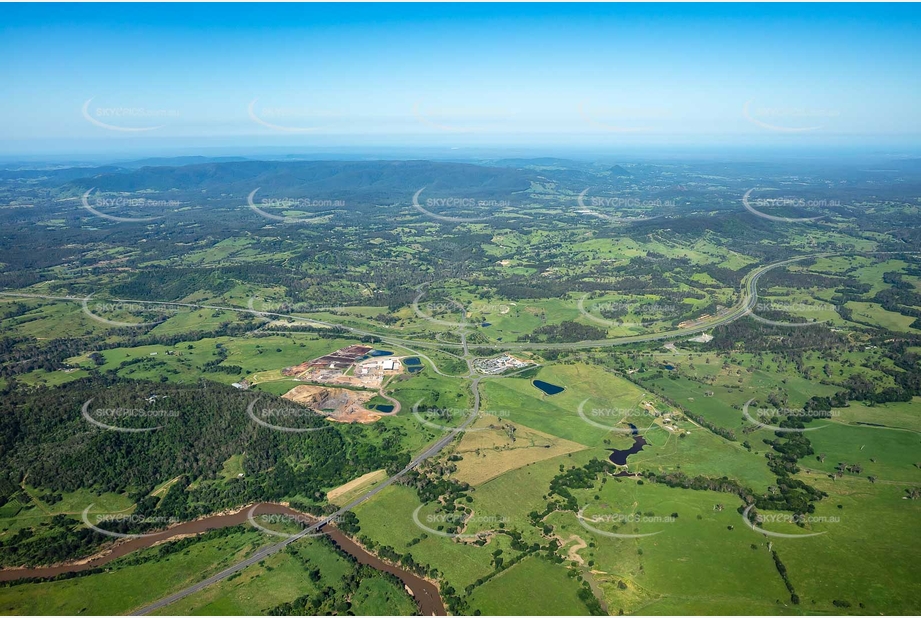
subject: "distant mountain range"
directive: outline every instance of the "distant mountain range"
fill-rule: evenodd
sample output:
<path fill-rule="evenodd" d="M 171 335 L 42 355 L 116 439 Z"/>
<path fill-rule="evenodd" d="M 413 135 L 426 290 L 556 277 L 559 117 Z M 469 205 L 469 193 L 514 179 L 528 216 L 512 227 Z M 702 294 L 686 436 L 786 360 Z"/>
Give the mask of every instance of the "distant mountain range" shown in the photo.
<path fill-rule="evenodd" d="M 95 188 L 100 191 L 120 192 L 188 190 L 235 194 L 246 194 L 259 187 L 263 195 L 272 194 L 297 194 L 318 197 L 343 194 L 387 195 L 426 188 L 427 192 L 464 191 L 464 196 L 507 194 L 527 190 L 536 176 L 530 171 L 501 167 L 488 167 L 469 164 L 420 161 L 371 161 L 367 162 L 313 161 L 282 162 L 278 161 L 234 161 L 175 166 L 147 166 L 132 170 L 105 168 L 82 169 L 82 176 L 68 181 L 64 188 L 80 192 Z"/>
<path fill-rule="evenodd" d="M 129 169 L 137 169 L 150 166 L 169 166 L 173 167 L 197 164 L 236 162 L 252 160 L 246 157 L 234 157 L 230 156 L 224 157 L 188 156 L 177 156 L 175 157 L 156 157 L 115 163 L 119 167 Z"/>

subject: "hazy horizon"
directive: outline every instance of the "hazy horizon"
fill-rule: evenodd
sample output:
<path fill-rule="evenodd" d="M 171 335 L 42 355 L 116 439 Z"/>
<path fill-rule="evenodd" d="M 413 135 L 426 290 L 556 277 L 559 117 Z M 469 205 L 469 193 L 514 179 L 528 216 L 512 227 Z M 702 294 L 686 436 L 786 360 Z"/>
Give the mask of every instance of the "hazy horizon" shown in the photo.
<path fill-rule="evenodd" d="M 145 156 L 196 152 L 281 149 L 286 151 L 497 148 L 526 149 L 545 157 L 555 150 L 628 151 L 638 149 L 774 149 L 798 151 L 863 148 L 913 154 L 921 141 L 918 22 L 919 8 L 913 5 L 672 5 L 666 10 L 660 5 L 366 5 L 359 11 L 348 5 L 223 5 L 109 5 L 4 5 L 0 42 L 6 95 L 0 101 L 0 156 L 91 155 Z"/>

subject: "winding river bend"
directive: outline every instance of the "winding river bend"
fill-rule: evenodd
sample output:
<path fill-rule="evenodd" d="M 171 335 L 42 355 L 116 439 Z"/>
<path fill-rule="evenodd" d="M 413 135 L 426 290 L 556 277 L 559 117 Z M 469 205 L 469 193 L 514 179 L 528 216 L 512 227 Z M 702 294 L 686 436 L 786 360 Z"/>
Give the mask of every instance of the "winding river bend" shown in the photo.
<path fill-rule="evenodd" d="M 209 516 L 204 518 L 179 524 L 153 535 L 129 539 L 114 545 L 107 553 L 82 562 L 44 567 L 0 570 L 0 581 L 10 581 L 22 578 L 50 578 L 66 573 L 76 573 L 101 567 L 131 553 L 174 538 L 248 523 L 248 513 L 253 507 L 249 506 L 236 512 Z M 396 576 L 412 594 L 422 614 L 444 616 L 446 612 L 438 589 L 434 584 L 410 572 L 385 562 L 353 541 L 337 528 L 327 525 L 322 530 L 341 550 L 355 558 L 359 563 Z M 307 515 L 279 504 L 259 503 L 253 512 L 257 515 L 288 515 L 302 520 Z"/>

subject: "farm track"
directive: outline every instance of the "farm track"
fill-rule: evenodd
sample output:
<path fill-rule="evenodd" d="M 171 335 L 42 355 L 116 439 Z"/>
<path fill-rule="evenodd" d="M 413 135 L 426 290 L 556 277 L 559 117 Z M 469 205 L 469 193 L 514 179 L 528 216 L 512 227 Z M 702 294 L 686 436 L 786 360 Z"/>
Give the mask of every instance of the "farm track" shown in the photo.
<path fill-rule="evenodd" d="M 478 348 L 510 351 L 515 350 L 545 350 L 560 349 L 571 350 L 622 345 L 667 339 L 695 334 L 732 322 L 748 314 L 757 303 L 757 280 L 770 270 L 807 259 L 827 256 L 832 254 L 814 254 L 789 259 L 758 267 L 745 276 L 742 286 L 742 296 L 737 304 L 720 315 L 690 328 L 680 329 L 645 335 L 638 335 L 600 340 L 565 343 L 537 343 L 473 344 Z M 406 347 L 441 348 L 446 347 L 463 349 L 465 358 L 469 353 L 468 344 L 464 332 L 461 343 L 438 343 L 398 338 L 377 332 L 369 331 L 321 320 L 279 313 L 265 312 L 247 308 L 205 304 L 127 299 L 106 299 L 113 303 L 158 305 L 196 309 L 206 309 L 250 314 L 262 317 L 269 316 L 290 319 L 306 323 L 342 329 L 354 335 L 376 337 L 383 342 Z M 1 296 L 87 303 L 88 298 L 71 296 L 54 296 L 18 293 L 0 292 Z M 418 302 L 424 291 L 420 291 L 413 304 L 418 310 Z M 465 323 L 448 323 L 448 325 L 464 327 Z"/>
<path fill-rule="evenodd" d="M 378 337 L 382 342 L 405 348 L 416 353 L 413 347 L 460 347 L 468 367 L 468 374 L 450 377 L 472 380 L 470 385 L 473 397 L 471 412 L 464 421 L 418 455 L 404 468 L 375 487 L 299 533 L 280 542 L 261 549 L 249 557 L 193 585 L 137 610 L 131 615 L 147 615 L 229 577 L 283 549 L 290 544 L 315 532 L 340 516 L 367 501 L 417 467 L 427 459 L 436 455 L 460 434 L 477 418 L 481 400 L 478 383 L 487 376 L 476 375 L 467 341 L 466 323 L 449 323 L 458 327 L 461 344 L 437 344 L 394 338 L 364 330 L 323 321 L 243 308 L 187 303 L 115 299 L 111 302 L 157 304 L 167 306 L 232 311 L 260 316 L 277 316 L 320 325 L 341 328 L 355 335 Z M 729 323 L 749 314 L 757 302 L 757 283 L 760 277 L 771 270 L 802 260 L 830 255 L 817 254 L 797 257 L 757 267 L 746 276 L 742 284 L 742 295 L 738 303 L 721 315 L 694 327 L 647 335 L 642 335 L 594 341 L 552 344 L 535 344 L 519 343 L 499 345 L 478 345 L 475 347 L 506 350 L 553 349 L 579 349 L 632 344 L 685 336 L 701 332 Z M 61 297 L 0 292 L 0 295 L 82 303 L 86 312 L 87 298 Z M 437 374 L 446 376 L 428 356 L 417 354 L 428 361 Z M 418 314 L 418 301 L 425 292 L 421 290 L 412 304 Z M 510 376 L 490 376 L 498 378 Z"/>

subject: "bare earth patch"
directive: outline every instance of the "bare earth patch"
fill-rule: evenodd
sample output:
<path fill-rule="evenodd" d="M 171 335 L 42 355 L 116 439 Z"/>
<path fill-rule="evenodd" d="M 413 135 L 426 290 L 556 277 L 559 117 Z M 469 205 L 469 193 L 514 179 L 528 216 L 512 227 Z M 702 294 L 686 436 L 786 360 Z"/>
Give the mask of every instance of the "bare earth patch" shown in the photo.
<path fill-rule="evenodd" d="M 474 485 L 478 485 L 510 471 L 532 463 L 573 452 L 584 450 L 585 446 L 494 417 L 487 416 L 477 419 L 472 428 L 480 430 L 467 432 L 454 452 L 464 458 L 457 463 L 456 479 Z"/>
<path fill-rule="evenodd" d="M 376 393 L 367 391 L 355 391 L 347 389 L 312 385 L 299 385 L 287 392 L 282 398 L 306 405 L 321 414 L 325 415 L 331 420 L 348 423 L 370 423 L 380 419 L 382 415 L 364 407 L 364 404 L 374 397 Z"/>
<path fill-rule="evenodd" d="M 587 542 L 577 535 L 571 535 L 567 541 L 567 543 L 571 541 L 576 541 L 572 546 L 568 548 L 567 555 L 569 560 L 580 564 L 584 564 L 584 559 L 577 553 L 582 549 L 587 547 Z"/>
<path fill-rule="evenodd" d="M 386 471 L 382 469 L 370 472 L 329 491 L 327 495 L 328 500 L 331 502 L 348 493 L 367 485 L 386 478 Z"/>

